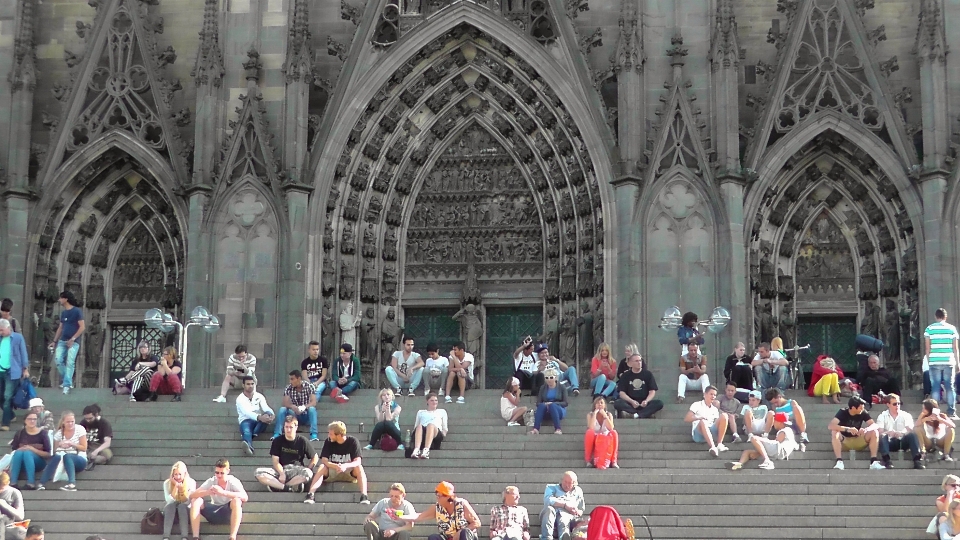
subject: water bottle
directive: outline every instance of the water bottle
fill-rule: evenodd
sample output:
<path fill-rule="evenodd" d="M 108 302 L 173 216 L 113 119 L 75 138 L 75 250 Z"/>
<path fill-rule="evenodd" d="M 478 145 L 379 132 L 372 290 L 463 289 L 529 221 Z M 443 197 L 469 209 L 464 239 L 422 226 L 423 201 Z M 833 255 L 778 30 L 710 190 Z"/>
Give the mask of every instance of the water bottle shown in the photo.
<path fill-rule="evenodd" d="M 359 433 L 364 433 L 364 423 L 362 422 L 360 423 L 359 424 Z"/>
<path fill-rule="evenodd" d="M 407 429 L 406 432 L 406 440 L 409 441 L 411 440 L 411 433 L 410 429 Z"/>

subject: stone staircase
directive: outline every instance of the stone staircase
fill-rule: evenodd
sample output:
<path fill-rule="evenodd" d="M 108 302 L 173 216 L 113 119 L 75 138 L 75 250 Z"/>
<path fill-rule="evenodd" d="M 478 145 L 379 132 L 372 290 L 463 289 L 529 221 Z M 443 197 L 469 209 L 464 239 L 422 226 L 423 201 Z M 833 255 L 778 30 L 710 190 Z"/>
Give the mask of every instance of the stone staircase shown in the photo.
<path fill-rule="evenodd" d="M 633 517 L 639 538 L 648 538 L 641 516 L 647 516 L 654 539 L 863 538 L 927 539 L 924 530 L 932 515 L 942 476 L 957 467 L 954 463 L 931 463 L 925 471 L 913 471 L 908 455 L 902 462 L 894 457 L 895 470 L 868 471 L 869 455 L 845 456 L 847 469 L 835 472 L 826 427 L 837 408 L 797 395 L 807 413 L 811 445 L 788 462 L 777 462 L 775 471 L 759 471 L 753 461 L 741 472 L 726 471 L 724 462 L 737 459 L 747 444 L 735 444 L 717 460 L 703 446 L 690 442 L 690 426 L 681 422 L 687 406 L 669 403 L 653 420 L 618 420 L 621 469 L 598 470 L 584 467 L 582 442 L 590 395 L 572 398 L 562 436 L 554 435 L 548 424 L 539 436 L 527 436 L 525 427 L 507 428 L 499 417 L 499 391 L 471 391 L 466 405 L 440 405 L 450 412 L 450 435 L 429 461 L 404 459 L 401 452 L 363 451 L 373 502 L 385 496 L 391 482 L 403 482 L 413 505 L 421 511 L 434 501 L 433 489 L 437 482 L 448 479 L 473 504 L 485 526 L 480 538 L 486 538 L 490 507 L 499 502 L 504 485 L 518 485 L 533 522 L 533 535 L 539 534 L 538 520 L 544 484 L 558 482 L 564 470 L 576 470 L 589 510 L 598 505 L 614 505 L 624 518 Z M 216 390 L 189 389 L 178 404 L 165 395 L 157 403 L 131 403 L 104 390 L 79 390 L 67 396 L 42 388 L 41 395 L 56 414 L 67 408 L 79 413 L 86 404 L 98 402 L 114 426 L 116 457 L 111 465 L 80 474 L 75 494 L 54 489 L 24 492 L 27 516 L 45 528 L 48 539 L 81 540 L 94 533 L 112 540 L 146 538 L 139 535 L 139 520 L 150 506 L 162 506 L 162 484 L 173 461 L 184 460 L 198 484 L 212 475 L 213 462 L 222 457 L 230 460 L 233 474 L 242 480 L 250 495 L 240 532 L 240 539 L 363 538 L 361 522 L 371 507 L 359 504 L 356 485 L 337 484 L 320 489 L 315 506 L 302 504 L 303 494 L 269 493 L 253 479 L 254 467 L 269 465 L 269 433 L 255 441 L 256 456 L 246 456 L 240 443 L 232 392 L 227 405 L 210 402 Z M 358 391 L 348 404 L 337 405 L 325 397 L 319 407 L 321 437 L 328 422 L 342 419 L 364 445 L 372 428 L 376 391 Z M 401 398 L 401 430 L 410 429 L 416 410 L 424 406 L 423 396 Z M 202 524 L 203 539 L 227 540 L 226 528 Z M 414 536 L 420 539 L 437 530 L 431 525 L 417 525 Z M 269 403 L 278 409 L 280 390 L 265 389 Z M 907 395 L 907 410 L 915 414 L 919 397 Z M 366 434 L 358 434 L 359 423 L 364 422 Z M 2 435 L 7 442 L 14 431 Z"/>

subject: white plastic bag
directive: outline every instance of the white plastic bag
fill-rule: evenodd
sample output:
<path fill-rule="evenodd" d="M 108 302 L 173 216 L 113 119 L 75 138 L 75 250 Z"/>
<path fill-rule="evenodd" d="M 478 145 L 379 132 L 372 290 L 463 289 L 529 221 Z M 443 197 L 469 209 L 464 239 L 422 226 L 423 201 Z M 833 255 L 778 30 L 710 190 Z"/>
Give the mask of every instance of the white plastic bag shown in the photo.
<path fill-rule="evenodd" d="M 0 460 L 0 470 L 9 470 L 10 464 L 12 460 L 13 454 L 12 452 L 3 456 Z"/>

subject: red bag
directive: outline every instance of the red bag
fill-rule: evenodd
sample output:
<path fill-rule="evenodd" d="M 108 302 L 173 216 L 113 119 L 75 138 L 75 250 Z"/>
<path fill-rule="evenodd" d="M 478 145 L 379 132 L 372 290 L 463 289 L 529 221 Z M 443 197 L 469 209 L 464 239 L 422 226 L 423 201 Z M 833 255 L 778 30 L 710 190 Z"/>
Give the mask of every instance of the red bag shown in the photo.
<path fill-rule="evenodd" d="M 391 436 L 384 434 L 380 439 L 380 450 L 389 452 L 394 451 L 398 449 L 399 445 L 398 441 Z"/>
<path fill-rule="evenodd" d="M 597 506 L 590 514 L 587 535 L 587 540 L 629 540 L 630 538 L 618 513 L 613 507 L 607 506 Z"/>

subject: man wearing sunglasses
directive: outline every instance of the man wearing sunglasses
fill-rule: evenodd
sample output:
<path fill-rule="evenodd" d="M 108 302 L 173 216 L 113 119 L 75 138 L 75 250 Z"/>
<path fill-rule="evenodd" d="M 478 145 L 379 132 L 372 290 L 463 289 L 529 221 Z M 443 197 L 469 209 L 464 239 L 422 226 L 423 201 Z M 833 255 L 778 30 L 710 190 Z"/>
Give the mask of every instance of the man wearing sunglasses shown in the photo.
<path fill-rule="evenodd" d="M 205 481 L 199 488 L 190 494 L 191 506 L 191 520 L 192 534 L 195 539 L 199 539 L 200 517 L 204 517 L 209 523 L 216 525 L 229 525 L 230 529 L 229 540 L 236 540 L 242 517 L 242 505 L 247 502 L 248 496 L 239 479 L 230 474 L 230 462 L 224 459 L 216 461 L 214 476 Z"/>
<path fill-rule="evenodd" d="M 914 420 L 911 414 L 901 410 L 901 400 L 898 394 L 890 394 L 886 402 L 887 410 L 882 412 L 877 418 L 877 422 L 880 426 L 879 452 L 881 456 L 883 465 L 888 469 L 893 468 L 889 453 L 891 451 L 904 451 L 909 449 L 912 455 L 915 469 L 925 469 L 920 450 L 919 440 L 914 430 Z"/>

